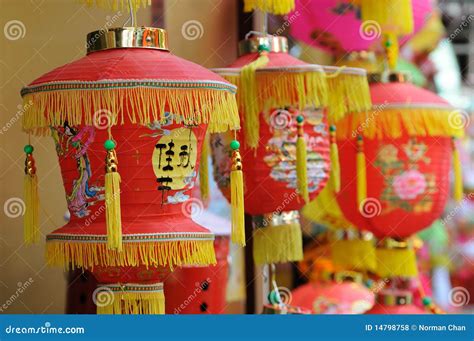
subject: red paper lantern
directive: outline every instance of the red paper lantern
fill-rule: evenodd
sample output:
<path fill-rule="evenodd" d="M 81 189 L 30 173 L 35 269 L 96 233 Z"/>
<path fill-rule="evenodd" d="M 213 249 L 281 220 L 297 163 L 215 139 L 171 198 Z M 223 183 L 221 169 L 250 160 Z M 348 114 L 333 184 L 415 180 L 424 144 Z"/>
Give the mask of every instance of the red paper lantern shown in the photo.
<path fill-rule="evenodd" d="M 413 303 L 413 298 L 411 292 L 407 291 L 392 290 L 388 289 L 387 290 L 383 290 L 376 295 L 376 304 L 369 310 L 364 314 L 382 314 L 386 315 L 411 314 L 428 314 L 428 312 L 420 308 Z"/>
<path fill-rule="evenodd" d="M 178 266 L 215 264 L 214 235 L 191 219 L 191 206 L 200 201 L 193 194 L 198 170 L 202 144 L 207 130 L 219 132 L 238 127 L 237 107 L 234 97 L 235 87 L 202 67 L 174 56 L 168 52 L 166 31 L 159 29 L 142 27 L 111 29 L 89 34 L 88 56 L 56 69 L 39 78 L 21 91 L 25 101 L 30 104 L 23 118 L 23 126 L 26 131 L 40 133 L 50 130 L 55 141 L 71 218 L 68 224 L 47 235 L 47 260 L 49 264 L 75 268 L 79 267 L 91 270 L 100 283 L 100 289 L 113 294 L 108 303 L 98 307 L 98 311 L 104 313 L 164 313 L 164 304 L 162 282 L 163 274 Z M 29 147 L 26 154 L 31 155 Z"/>
<path fill-rule="evenodd" d="M 243 141 L 241 152 L 244 163 L 244 187 L 245 211 L 254 217 L 254 260 L 258 264 L 293 261 L 302 258 L 302 241 L 297 210 L 301 209 L 305 202 L 317 196 L 326 184 L 330 169 L 330 137 L 326 104 L 336 102 L 333 93 L 343 97 L 342 105 L 333 105 L 331 114 L 332 120 L 343 115 L 348 108 L 367 108 L 366 80 L 362 70 L 350 68 L 344 71 L 308 64 L 289 55 L 286 38 L 262 35 L 246 39 L 239 44 L 241 56 L 227 68 L 214 70 L 241 89 L 238 94 L 239 110 L 245 128 L 239 134 L 239 140 Z M 232 137 L 224 134 L 211 137 L 215 178 L 224 195 L 229 199 L 229 175 L 230 167 L 228 143 Z M 359 85 L 352 88 L 348 85 Z"/>
<path fill-rule="evenodd" d="M 462 136 L 463 128 L 459 123 L 459 112 L 454 111 L 447 102 L 434 94 L 404 81 L 402 75 L 393 74 L 387 83 L 375 82 L 370 85 L 372 100 L 374 106 L 371 112 L 351 114 L 339 121 L 337 127 L 339 153 L 341 161 L 341 189 L 337 195 L 337 200 L 346 218 L 358 228 L 371 231 L 382 240 L 379 244 L 377 273 L 383 277 L 394 275 L 414 276 L 417 272 L 413 248 L 406 238 L 431 224 L 441 215 L 449 194 L 449 171 L 453 156 L 457 155 L 452 138 Z M 456 178 L 459 178 L 459 172 L 455 171 Z M 455 169 L 458 163 L 454 157 Z"/>

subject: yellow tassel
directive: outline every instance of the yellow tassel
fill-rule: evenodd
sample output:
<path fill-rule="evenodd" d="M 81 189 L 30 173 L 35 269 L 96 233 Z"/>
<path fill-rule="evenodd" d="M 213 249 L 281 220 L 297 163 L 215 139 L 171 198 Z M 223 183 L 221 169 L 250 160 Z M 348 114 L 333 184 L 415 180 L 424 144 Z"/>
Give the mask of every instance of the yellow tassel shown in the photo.
<path fill-rule="evenodd" d="M 39 225 L 39 206 L 38 185 L 38 181 L 36 173 L 35 161 L 32 154 L 34 147 L 28 144 L 24 149 L 26 153 L 25 167 L 24 186 L 25 213 L 24 218 L 24 240 L 26 244 L 38 243 L 40 234 Z"/>
<path fill-rule="evenodd" d="M 377 266 L 376 271 L 377 275 L 383 278 L 387 278 L 399 276 L 406 277 L 414 277 L 418 275 L 415 252 L 412 246 L 406 247 L 376 247 L 376 256 Z"/>
<path fill-rule="evenodd" d="M 412 0 L 359 0 L 361 7 L 361 18 L 363 22 L 370 20 L 376 22 L 384 32 L 388 29 L 394 31 L 399 35 L 403 35 L 412 34 L 414 26 L 412 4 Z"/>
<path fill-rule="evenodd" d="M 366 166 L 366 162 L 363 144 L 363 138 L 360 136 L 358 136 L 357 141 L 356 169 L 357 185 L 357 204 L 360 209 L 364 203 L 364 202 L 367 197 L 367 189 Z"/>
<path fill-rule="evenodd" d="M 384 42 L 387 60 L 389 68 L 389 69 L 394 70 L 396 69 L 398 61 L 399 49 L 398 43 L 398 39 L 396 34 L 392 32 L 390 32 L 385 34 Z"/>
<path fill-rule="evenodd" d="M 232 224 L 231 238 L 232 242 L 241 246 L 245 246 L 246 243 L 245 232 L 244 197 L 243 183 L 242 160 L 239 151 L 240 144 L 237 140 L 233 140 L 230 145 L 233 151 L 232 158 L 232 169 L 230 173 L 231 197 L 231 226 Z"/>
<path fill-rule="evenodd" d="M 335 265 L 339 265 L 346 269 L 351 269 L 373 271 L 375 270 L 376 266 L 375 246 L 373 240 L 367 240 L 360 238 L 355 239 L 340 239 L 331 241 L 331 257 Z"/>
<path fill-rule="evenodd" d="M 199 177 L 200 191 L 203 201 L 207 201 L 209 198 L 210 189 L 209 184 L 209 163 L 208 159 L 209 155 L 209 137 L 207 133 L 203 142 L 201 150 L 201 154 L 199 168 Z"/>
<path fill-rule="evenodd" d="M 261 227 L 255 228 L 253 234 L 253 252 L 254 260 L 257 265 L 276 263 L 282 263 L 303 260 L 302 234 L 301 229 L 299 224 L 288 224 L 284 225 Z"/>
<path fill-rule="evenodd" d="M 120 195 L 120 176 L 117 168 L 118 164 L 115 149 L 115 143 L 110 139 L 105 142 L 104 146 L 107 150 L 105 182 L 105 196 L 106 216 L 107 238 L 107 244 L 109 249 L 113 250 L 122 251 L 122 227 L 121 218 Z"/>
<path fill-rule="evenodd" d="M 131 9 L 135 13 L 140 7 L 146 8 L 147 6 L 151 6 L 151 0 L 79 0 L 79 2 L 84 3 L 90 7 L 94 5 L 99 8 L 110 10 L 114 11 L 123 10 L 127 11 Z"/>
<path fill-rule="evenodd" d="M 304 122 L 304 118 L 301 114 L 297 118 L 298 134 L 296 148 L 296 164 L 297 182 L 297 186 L 298 192 L 303 198 L 306 203 L 310 202 L 309 201 L 308 183 L 307 176 L 307 149 L 306 142 L 304 136 L 304 132 L 303 128 Z"/>
<path fill-rule="evenodd" d="M 97 307 L 97 314 L 165 314 L 165 300 L 162 283 L 156 283 L 154 284 L 119 284 L 115 285 L 109 284 L 105 285 L 101 285 L 94 291 L 93 300 Z"/>
<path fill-rule="evenodd" d="M 259 57 L 254 61 L 243 67 L 241 71 L 241 80 L 242 82 L 240 90 L 244 101 L 244 130 L 246 142 L 251 148 L 256 148 L 258 144 L 259 138 L 260 120 L 259 122 L 260 109 L 258 105 L 258 98 L 257 83 L 256 70 L 260 67 L 265 66 L 269 61 L 266 51 L 262 50 Z"/>
<path fill-rule="evenodd" d="M 454 182 L 453 187 L 454 185 L 453 194 L 454 199 L 458 202 L 462 201 L 463 197 L 463 190 L 462 167 L 459 152 L 458 148 L 457 148 L 455 139 L 453 137 L 452 143 L 453 149 L 452 154 L 453 152 L 453 164 Z"/>
<path fill-rule="evenodd" d="M 336 138 L 336 128 L 333 124 L 330 128 L 330 149 L 331 171 L 331 180 L 333 183 L 333 189 L 337 194 L 340 190 L 340 169 L 339 156 Z"/>
<path fill-rule="evenodd" d="M 269 13 L 277 15 L 282 15 L 287 14 L 292 11 L 295 7 L 295 0 L 244 0 L 244 12 L 250 12 L 256 9 Z"/>

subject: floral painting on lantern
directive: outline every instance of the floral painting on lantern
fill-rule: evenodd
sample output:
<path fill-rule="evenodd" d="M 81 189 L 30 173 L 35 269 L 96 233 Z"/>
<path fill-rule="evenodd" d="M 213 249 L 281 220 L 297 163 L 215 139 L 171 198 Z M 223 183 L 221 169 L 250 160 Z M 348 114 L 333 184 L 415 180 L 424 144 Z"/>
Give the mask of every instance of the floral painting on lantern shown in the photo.
<path fill-rule="evenodd" d="M 422 142 L 418 142 L 416 138 L 410 138 L 407 143 L 401 145 L 387 144 L 382 145 L 379 149 L 376 157 L 375 166 L 379 168 L 384 178 L 384 187 L 380 199 L 384 205 L 383 213 L 387 213 L 392 210 L 397 209 L 402 209 L 406 211 L 417 213 L 428 212 L 432 209 L 433 201 L 432 195 L 436 192 L 436 183 L 434 174 L 420 171 L 420 167 L 429 165 L 431 162 L 426 153 L 428 148 L 426 144 Z"/>
<path fill-rule="evenodd" d="M 296 158 L 297 124 L 295 118 L 300 113 L 296 110 L 288 109 L 277 109 L 271 113 L 267 119 L 273 136 L 268 140 L 266 150 L 267 152 L 263 159 L 268 166 L 272 168 L 270 175 L 274 180 L 288 183 L 286 188 L 297 189 Z M 319 189 L 322 181 L 326 179 L 327 170 L 330 168 L 325 158 L 319 153 L 319 147 L 327 142 L 327 125 L 325 121 L 323 112 L 319 110 L 308 109 L 303 112 L 305 119 L 305 127 L 310 127 L 314 132 L 310 135 L 305 133 L 305 138 L 307 145 L 308 190 L 310 193 Z"/>
<path fill-rule="evenodd" d="M 77 173 L 71 184 L 66 184 L 66 198 L 69 212 L 76 217 L 81 218 L 88 216 L 90 212 L 89 208 L 99 202 L 104 200 L 104 188 L 103 184 L 93 183 L 91 179 L 92 175 L 91 165 L 89 160 L 88 149 L 95 137 L 95 129 L 91 126 L 85 126 L 81 128 L 69 126 L 66 121 L 63 127 L 51 127 L 57 154 L 61 162 L 71 159 L 76 165 Z"/>

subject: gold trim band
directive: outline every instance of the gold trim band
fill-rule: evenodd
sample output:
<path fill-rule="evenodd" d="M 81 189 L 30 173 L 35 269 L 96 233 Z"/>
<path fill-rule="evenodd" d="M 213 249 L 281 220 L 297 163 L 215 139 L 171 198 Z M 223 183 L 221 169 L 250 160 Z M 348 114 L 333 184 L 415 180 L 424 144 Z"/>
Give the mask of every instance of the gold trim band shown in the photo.
<path fill-rule="evenodd" d="M 165 51 L 169 51 L 168 46 L 168 36 L 166 30 L 160 28 L 144 27 L 122 27 L 118 28 L 110 28 L 106 30 L 102 29 L 103 30 L 94 31 L 87 34 L 87 54 L 94 52 L 111 49 L 120 48 L 139 48 L 156 49 Z"/>
<path fill-rule="evenodd" d="M 288 42 L 286 37 L 268 35 L 266 36 L 254 36 L 250 38 L 240 41 L 238 46 L 239 52 L 239 56 L 246 55 L 244 54 L 259 52 L 258 48 L 260 44 L 261 45 L 265 45 L 269 48 L 269 52 L 282 53 L 288 53 Z"/>

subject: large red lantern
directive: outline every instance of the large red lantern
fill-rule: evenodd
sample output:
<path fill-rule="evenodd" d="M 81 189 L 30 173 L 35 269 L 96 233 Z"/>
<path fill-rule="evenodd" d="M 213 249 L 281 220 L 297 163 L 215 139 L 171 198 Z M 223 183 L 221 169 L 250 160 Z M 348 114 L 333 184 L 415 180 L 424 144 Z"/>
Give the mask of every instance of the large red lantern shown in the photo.
<path fill-rule="evenodd" d="M 428 226 L 441 215 L 449 194 L 449 172 L 453 155 L 456 179 L 460 178 L 457 151 L 454 147 L 453 138 L 461 136 L 463 131 L 459 118 L 459 112 L 454 111 L 447 102 L 434 94 L 404 81 L 402 75 L 392 74 L 388 83 L 377 81 L 371 84 L 371 94 L 374 108 L 368 113 L 357 113 L 349 115 L 338 122 L 338 144 L 341 161 L 344 165 L 341 169 L 341 190 L 337 195 L 337 200 L 346 218 L 358 228 L 372 231 L 380 240 L 377 255 L 377 273 L 383 277 L 398 276 L 414 276 L 417 272 L 413 248 L 407 238 L 416 232 Z"/>
<path fill-rule="evenodd" d="M 254 229 L 254 261 L 259 264 L 293 261 L 302 258 L 302 242 L 298 211 L 307 200 L 316 197 L 326 184 L 330 169 L 330 134 L 327 120 L 332 122 L 350 108 L 367 108 L 367 85 L 363 70 L 350 68 L 345 71 L 308 64 L 289 55 L 286 38 L 263 35 L 249 38 L 240 43 L 239 48 L 241 56 L 227 68 L 214 70 L 242 90 L 238 95 L 239 109 L 244 128 L 238 139 L 244 142 L 241 150 L 244 163 L 244 185 L 245 211 L 253 216 Z M 224 195 L 229 199 L 230 150 L 228 144 L 232 137 L 223 133 L 211 137 L 216 180 Z M 341 94 L 342 102 L 333 106 L 333 116 L 327 117 L 326 103 L 336 103 L 334 95 Z"/>
<path fill-rule="evenodd" d="M 374 306 L 364 314 L 398 315 L 401 314 L 426 314 L 430 313 L 422 309 L 413 303 L 413 294 L 409 291 L 397 290 L 389 289 L 385 289 L 376 294 L 376 302 Z"/>
<path fill-rule="evenodd" d="M 101 285 L 97 299 L 98 311 L 104 313 L 164 313 L 162 276 L 179 265 L 215 265 L 214 235 L 191 219 L 189 206 L 197 200 L 193 195 L 202 145 L 206 131 L 217 132 L 238 128 L 239 122 L 234 94 L 235 87 L 204 68 L 170 54 L 167 47 L 166 30 L 144 27 L 111 29 L 88 34 L 88 56 L 56 69 L 39 78 L 22 90 L 25 102 L 30 103 L 23 119 L 24 130 L 34 133 L 50 131 L 55 141 L 71 218 L 69 223 L 47 235 L 47 263 L 55 266 L 90 269 Z M 27 154 L 32 159 L 32 150 L 28 147 Z"/>

